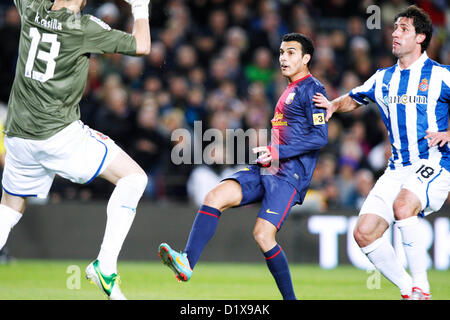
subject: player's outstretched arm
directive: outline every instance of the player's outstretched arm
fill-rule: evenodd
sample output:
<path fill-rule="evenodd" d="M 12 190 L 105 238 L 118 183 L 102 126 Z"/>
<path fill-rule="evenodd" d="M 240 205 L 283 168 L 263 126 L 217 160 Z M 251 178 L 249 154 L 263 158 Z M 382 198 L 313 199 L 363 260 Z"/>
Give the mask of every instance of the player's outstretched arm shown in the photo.
<path fill-rule="evenodd" d="M 136 55 L 147 55 L 149 54 L 151 49 L 151 45 L 150 28 L 148 19 L 137 19 L 139 20 L 135 20 L 134 24 L 133 35 L 135 37 L 136 41 Z"/>
<path fill-rule="evenodd" d="M 324 95 L 320 93 L 316 93 L 313 97 L 313 101 L 317 107 L 322 108 L 326 110 L 326 115 L 325 120 L 328 121 L 331 117 L 334 112 L 347 112 L 352 111 L 361 106 L 347 94 L 339 97 L 330 102 Z"/>
<path fill-rule="evenodd" d="M 149 4 L 150 0 L 125 0 L 131 7 L 134 20 L 133 35 L 136 40 L 136 55 L 146 55 L 150 53 L 151 47 L 151 42 L 149 20 Z"/>

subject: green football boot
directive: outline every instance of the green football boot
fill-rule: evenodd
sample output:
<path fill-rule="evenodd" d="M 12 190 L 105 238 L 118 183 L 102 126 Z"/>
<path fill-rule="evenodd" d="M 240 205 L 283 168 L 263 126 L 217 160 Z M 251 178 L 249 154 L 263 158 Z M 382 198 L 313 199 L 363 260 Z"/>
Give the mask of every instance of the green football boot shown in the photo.
<path fill-rule="evenodd" d="M 86 278 L 92 283 L 96 285 L 101 289 L 108 299 L 113 300 L 127 300 L 125 296 L 122 293 L 119 287 L 119 279 L 118 275 L 114 273 L 110 275 L 104 275 L 101 271 L 99 267 L 99 262 L 100 261 L 96 260 L 89 264 L 86 269 Z"/>

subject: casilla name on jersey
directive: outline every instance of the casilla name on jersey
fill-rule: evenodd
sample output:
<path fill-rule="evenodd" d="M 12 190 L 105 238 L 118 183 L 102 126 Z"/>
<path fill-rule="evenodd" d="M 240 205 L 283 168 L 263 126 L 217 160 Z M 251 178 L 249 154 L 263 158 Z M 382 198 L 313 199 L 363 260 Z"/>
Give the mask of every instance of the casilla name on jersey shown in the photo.
<path fill-rule="evenodd" d="M 34 22 L 39 24 L 44 27 L 55 30 L 62 30 L 62 23 L 61 23 L 56 19 L 47 20 L 39 16 L 39 12 L 38 14 L 37 12 L 34 21 Z"/>

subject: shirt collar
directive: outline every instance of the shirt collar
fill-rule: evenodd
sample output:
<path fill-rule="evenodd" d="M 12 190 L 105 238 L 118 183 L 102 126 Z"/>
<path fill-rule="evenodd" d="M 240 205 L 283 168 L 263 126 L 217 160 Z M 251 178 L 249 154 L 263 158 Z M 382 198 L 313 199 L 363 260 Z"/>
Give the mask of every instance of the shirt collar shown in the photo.
<path fill-rule="evenodd" d="M 296 81 L 289 83 L 289 85 L 290 87 L 295 85 L 300 82 L 310 77 L 311 75 L 309 72 L 308 74 L 301 78 L 296 80 Z"/>
<path fill-rule="evenodd" d="M 426 60 L 428 59 L 428 57 L 426 53 L 426 51 L 424 51 L 420 57 L 408 67 L 404 69 L 402 69 L 399 65 L 398 60 L 397 63 L 398 69 L 401 71 L 406 70 L 410 70 L 418 68 L 421 68 Z"/>

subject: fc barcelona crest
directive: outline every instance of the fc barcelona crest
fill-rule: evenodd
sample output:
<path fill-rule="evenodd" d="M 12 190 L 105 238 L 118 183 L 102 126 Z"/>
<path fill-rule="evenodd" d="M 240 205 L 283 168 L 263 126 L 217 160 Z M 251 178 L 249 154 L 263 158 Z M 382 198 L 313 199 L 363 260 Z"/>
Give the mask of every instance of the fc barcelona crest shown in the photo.
<path fill-rule="evenodd" d="M 429 80 L 425 78 L 423 79 L 422 79 L 419 85 L 419 90 L 423 92 L 427 91 L 429 87 L 428 81 Z"/>
<path fill-rule="evenodd" d="M 295 96 L 295 92 L 290 92 L 292 93 L 289 93 L 285 101 L 285 104 L 291 104 L 293 101 Z"/>

